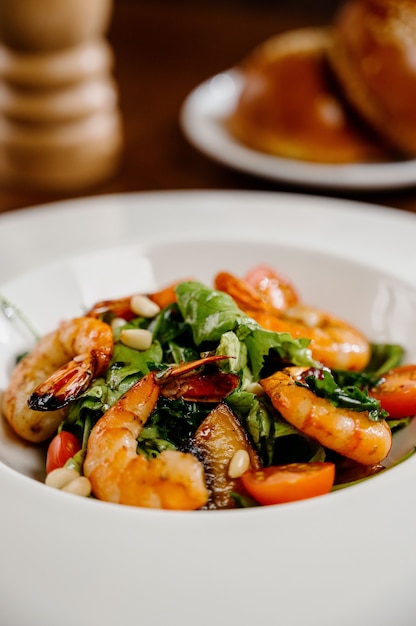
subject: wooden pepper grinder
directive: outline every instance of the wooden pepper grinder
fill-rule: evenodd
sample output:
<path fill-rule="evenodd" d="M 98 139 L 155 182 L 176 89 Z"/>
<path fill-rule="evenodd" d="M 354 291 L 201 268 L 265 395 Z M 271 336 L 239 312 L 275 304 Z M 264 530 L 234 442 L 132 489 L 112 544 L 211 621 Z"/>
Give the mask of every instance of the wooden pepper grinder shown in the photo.
<path fill-rule="evenodd" d="M 119 162 L 123 143 L 117 89 L 112 76 L 113 54 L 105 36 L 111 17 L 112 0 L 0 0 L 0 179 L 3 183 L 54 191 L 76 191 L 99 183 L 113 174 Z"/>

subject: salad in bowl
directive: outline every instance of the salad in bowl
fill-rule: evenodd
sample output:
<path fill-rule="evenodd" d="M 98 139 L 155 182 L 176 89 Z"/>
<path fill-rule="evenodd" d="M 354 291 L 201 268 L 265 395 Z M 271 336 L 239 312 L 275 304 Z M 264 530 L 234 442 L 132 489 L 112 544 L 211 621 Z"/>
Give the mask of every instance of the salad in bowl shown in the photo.
<path fill-rule="evenodd" d="M 177 280 L 159 291 L 97 302 L 81 315 L 63 322 L 37 340 L 32 350 L 18 357 L 1 401 L 4 417 L 18 437 L 32 445 L 46 445 L 44 476 L 47 485 L 79 495 L 115 503 L 147 508 L 185 510 L 219 510 L 273 505 L 321 496 L 384 471 L 390 466 L 389 455 L 395 435 L 405 429 L 416 412 L 416 365 L 403 365 L 404 347 L 395 343 L 374 343 L 348 321 L 303 302 L 295 285 L 270 265 L 256 265 L 241 277 L 226 271 L 218 271 L 210 285 L 195 279 Z"/>

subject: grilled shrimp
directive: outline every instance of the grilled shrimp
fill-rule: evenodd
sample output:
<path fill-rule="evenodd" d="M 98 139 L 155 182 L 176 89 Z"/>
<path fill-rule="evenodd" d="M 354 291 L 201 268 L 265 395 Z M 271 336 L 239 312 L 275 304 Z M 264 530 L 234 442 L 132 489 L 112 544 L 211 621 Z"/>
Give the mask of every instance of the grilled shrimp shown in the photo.
<path fill-rule="evenodd" d="M 203 465 L 192 453 L 175 450 L 164 450 L 155 458 L 148 460 L 137 454 L 137 439 L 154 408 L 161 393 L 168 396 L 208 400 L 212 389 L 210 380 L 186 375 L 200 365 L 218 360 L 223 357 L 208 357 L 204 359 L 171 368 L 161 377 L 151 372 L 141 379 L 105 412 L 93 428 L 89 436 L 83 474 L 90 480 L 94 496 L 102 500 L 128 505 L 152 508 L 191 510 L 197 509 L 205 505 L 209 498 Z M 226 384 L 219 387 L 223 389 L 222 398 L 238 386 L 238 377 L 228 374 L 221 374 Z M 221 399 L 216 395 L 211 399 L 216 402 Z M 184 384 L 180 384 L 180 376 L 184 376 Z M 179 382 L 172 386 L 173 378 Z M 219 382 L 216 375 L 214 381 Z"/>
<path fill-rule="evenodd" d="M 352 326 L 343 321 L 315 308 L 298 302 L 296 292 L 290 290 L 284 282 L 280 288 L 278 282 L 269 280 L 268 284 L 257 283 L 257 289 L 251 284 L 228 273 L 222 272 L 216 276 L 215 283 L 216 288 L 226 292 L 232 297 L 240 308 L 266 329 L 278 332 L 287 332 L 295 338 L 305 338 L 310 340 L 310 348 L 314 358 L 331 369 L 347 369 L 357 371 L 364 369 L 369 362 L 371 349 L 368 341 L 362 333 Z M 276 305 L 276 301 L 281 301 L 282 305 Z"/>
<path fill-rule="evenodd" d="M 176 302 L 176 298 L 175 287 L 180 281 L 171 284 L 159 291 L 149 294 L 133 294 L 122 298 L 105 300 L 97 302 L 85 315 L 98 318 L 102 316 L 108 315 L 121 318 L 127 321 L 139 315 L 146 317 L 152 317 L 161 309 Z"/>
<path fill-rule="evenodd" d="M 261 312 L 256 312 L 252 315 L 260 325 L 269 330 L 280 332 L 289 332 L 294 339 L 305 338 L 310 340 L 310 347 L 313 357 L 324 365 L 331 369 L 346 369 L 356 371 L 360 371 L 366 367 L 370 359 L 371 353 L 370 344 L 363 334 L 347 323 L 315 308 L 306 305 L 298 304 L 286 310 L 280 317 L 267 315 Z"/>
<path fill-rule="evenodd" d="M 65 407 L 88 387 L 92 380 L 100 374 L 109 364 L 113 348 L 113 338 L 111 328 L 106 324 L 93 318 L 82 317 L 62 322 L 56 330 L 43 337 L 31 352 L 20 361 L 15 368 L 3 397 L 3 413 L 11 426 L 20 437 L 32 442 L 45 441 L 53 435 L 66 413 Z"/>
<path fill-rule="evenodd" d="M 273 315 L 280 315 L 285 309 L 298 303 L 299 299 L 297 292 L 289 281 L 275 272 L 272 268 L 264 265 L 256 267 L 248 273 L 245 279 L 241 279 L 228 272 L 219 272 L 215 277 L 215 288 L 221 291 L 228 293 L 242 310 L 246 312 L 255 311 L 262 311 L 267 312 Z"/>
<path fill-rule="evenodd" d="M 336 407 L 326 399 L 318 397 L 310 390 L 295 383 L 305 368 L 293 367 L 288 367 L 259 382 L 270 398 L 273 405 L 286 420 L 302 432 L 318 441 L 324 446 L 363 465 L 374 465 L 381 462 L 389 453 L 392 442 L 391 430 L 386 421 L 371 421 L 366 410 L 361 412 L 353 410 Z"/>

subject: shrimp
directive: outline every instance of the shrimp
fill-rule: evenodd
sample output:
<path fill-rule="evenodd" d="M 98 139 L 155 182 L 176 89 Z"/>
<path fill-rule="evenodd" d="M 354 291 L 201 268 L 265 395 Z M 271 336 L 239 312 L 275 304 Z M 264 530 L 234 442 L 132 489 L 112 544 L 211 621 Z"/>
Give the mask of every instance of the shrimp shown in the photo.
<path fill-rule="evenodd" d="M 392 443 L 392 436 L 390 428 L 385 420 L 375 421 L 370 419 L 367 411 L 358 412 L 354 410 L 338 408 L 326 399 L 318 397 L 310 390 L 295 383 L 306 368 L 296 367 L 288 367 L 259 382 L 270 398 L 273 405 L 286 420 L 302 432 L 318 441 L 324 446 L 346 457 L 363 465 L 374 465 L 380 463 L 389 453 Z"/>
<path fill-rule="evenodd" d="M 252 269 L 246 276 L 245 280 L 240 279 L 227 272 L 219 272 L 215 278 L 215 288 L 219 290 L 224 291 L 233 297 L 239 307 L 245 312 L 258 310 L 267 311 L 273 314 L 278 315 L 290 306 L 298 303 L 299 297 L 291 283 L 277 273 L 271 268 L 265 265 L 261 265 Z"/>
<path fill-rule="evenodd" d="M 370 344 L 364 335 L 355 328 L 344 321 L 310 306 L 299 304 L 286 310 L 280 317 L 267 315 L 257 311 L 252 315 L 256 321 L 266 329 L 278 332 L 287 332 L 296 339 L 305 338 L 310 340 L 309 347 L 315 359 L 331 369 L 347 369 L 353 371 L 360 371 L 366 367 L 370 359 L 371 353 Z"/>
<path fill-rule="evenodd" d="M 200 509 L 208 500 L 209 494 L 206 484 L 203 464 L 191 453 L 177 450 L 164 450 L 155 458 L 148 460 L 137 454 L 137 439 L 151 414 L 163 389 L 163 385 L 172 383 L 172 379 L 184 374 L 200 365 L 216 361 L 224 357 L 213 356 L 179 366 L 169 368 L 163 375 L 150 372 L 129 389 L 97 422 L 90 433 L 84 465 L 84 474 L 91 481 L 93 495 L 101 500 L 134 506 L 153 508 L 188 510 Z M 194 383 L 200 390 L 191 390 L 191 378 L 185 377 L 186 383 L 182 389 L 179 384 L 174 397 L 200 396 L 205 400 L 204 381 L 200 378 L 196 378 Z M 231 386 L 227 385 L 224 394 L 228 394 L 239 382 L 233 375 L 223 374 L 224 379 L 232 381 Z M 173 392 L 170 388 L 168 396 Z"/>
<path fill-rule="evenodd" d="M 116 299 L 99 301 L 90 308 L 86 314 L 88 316 L 98 318 L 105 315 L 110 315 L 113 317 L 118 317 L 123 319 L 129 321 L 139 314 L 134 308 L 134 296 L 143 294 L 135 294 Z M 158 291 L 144 296 L 151 301 L 161 309 L 176 302 L 176 298 L 175 287 L 182 281 L 177 281 Z"/>
<path fill-rule="evenodd" d="M 260 282 L 257 290 L 248 282 L 235 277 L 227 273 L 223 272 L 216 276 L 216 287 L 232 296 L 239 307 L 261 325 L 265 329 L 277 332 L 286 332 L 295 338 L 305 338 L 310 340 L 310 349 L 314 358 L 331 369 L 346 369 L 356 371 L 364 369 L 370 360 L 371 352 L 370 344 L 364 335 L 358 330 L 344 321 L 318 309 L 298 302 L 294 291 L 290 300 L 286 295 L 284 301 L 291 306 L 276 307 L 271 300 L 271 296 L 277 289 L 276 284 L 271 283 L 275 290 L 266 291 L 267 297 L 261 293 Z"/>
<path fill-rule="evenodd" d="M 216 289 L 224 292 L 231 296 L 239 308 L 243 311 L 249 314 L 255 311 L 259 311 L 273 314 L 281 311 L 275 308 L 266 300 L 262 296 L 254 287 L 247 282 L 238 278 L 227 272 L 220 272 L 215 276 L 214 285 Z"/>
<path fill-rule="evenodd" d="M 4 415 L 15 432 L 25 440 L 36 443 L 49 439 L 54 433 L 66 414 L 66 406 L 86 389 L 94 378 L 104 371 L 109 363 L 113 349 L 113 338 L 110 326 L 96 319 L 84 317 L 62 322 L 56 330 L 43 337 L 31 352 L 18 363 L 13 372 L 7 389 L 4 394 L 2 406 Z"/>

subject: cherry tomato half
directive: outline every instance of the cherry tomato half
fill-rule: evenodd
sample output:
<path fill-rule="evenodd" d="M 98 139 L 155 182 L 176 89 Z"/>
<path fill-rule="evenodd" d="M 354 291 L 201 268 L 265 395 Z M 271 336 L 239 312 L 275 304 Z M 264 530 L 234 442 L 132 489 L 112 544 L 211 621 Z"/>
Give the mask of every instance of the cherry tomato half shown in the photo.
<path fill-rule="evenodd" d="M 78 452 L 81 448 L 81 444 L 77 438 L 72 433 L 65 431 L 61 431 L 50 442 L 47 453 L 46 466 L 46 473 L 48 474 L 53 470 L 64 466 L 66 462 Z"/>
<path fill-rule="evenodd" d="M 293 463 L 284 465 L 267 467 L 259 470 L 249 470 L 242 475 L 241 480 L 248 493 L 258 502 L 263 505 L 277 504 L 305 499 L 325 494 L 331 490 L 335 477 L 335 464 L 327 462 L 312 462 L 308 463 Z"/>
<path fill-rule="evenodd" d="M 399 419 L 405 417 L 411 417 L 416 415 L 416 365 L 406 365 L 395 368 L 383 376 L 383 380 L 375 387 L 369 391 L 369 394 L 380 402 L 381 407 L 389 413 L 390 418 L 395 419 Z"/>

